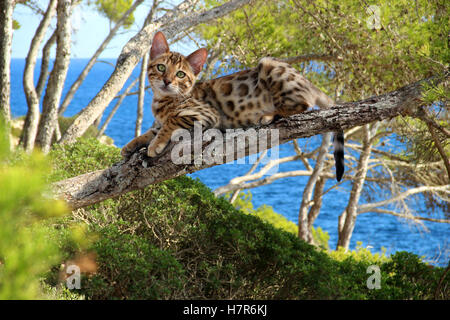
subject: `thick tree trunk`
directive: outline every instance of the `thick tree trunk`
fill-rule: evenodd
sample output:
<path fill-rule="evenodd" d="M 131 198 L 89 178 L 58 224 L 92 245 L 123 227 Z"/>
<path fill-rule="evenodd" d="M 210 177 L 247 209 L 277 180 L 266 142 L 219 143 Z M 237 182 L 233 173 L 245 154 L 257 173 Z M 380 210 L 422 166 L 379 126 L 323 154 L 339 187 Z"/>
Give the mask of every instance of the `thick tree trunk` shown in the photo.
<path fill-rule="evenodd" d="M 421 87 L 424 81 L 420 81 L 393 92 L 360 101 L 336 106 L 326 110 L 313 110 L 287 118 L 279 120 L 271 125 L 255 128 L 259 137 L 268 137 L 268 142 L 266 149 L 293 139 L 311 136 L 340 129 L 344 130 L 352 127 L 411 113 L 422 104 L 421 97 Z M 146 159 L 145 152 L 134 153 L 129 160 L 123 160 L 110 168 L 88 173 L 52 184 L 58 197 L 65 199 L 72 208 L 79 208 L 100 202 L 106 199 L 115 197 L 130 191 L 143 188 L 148 185 L 213 166 L 218 164 L 204 162 L 200 163 L 176 164 L 171 160 L 171 154 L 174 143 L 171 143 L 163 154 L 157 158 L 150 160 Z M 223 148 L 223 152 L 219 154 L 221 159 L 233 160 L 245 155 L 242 151 L 248 150 L 248 145 L 238 145 L 236 151 Z M 224 138 L 224 146 L 235 138 L 227 134 Z M 191 142 L 181 142 L 177 145 L 177 149 L 185 145 L 191 146 Z M 277 133 L 279 139 L 274 141 L 270 139 L 272 134 Z M 201 143 L 204 151 L 209 142 Z M 448 79 L 448 71 L 443 78 Z M 275 129 L 278 131 L 267 131 L 267 129 Z M 264 150 L 255 150 L 259 152 Z"/>
<path fill-rule="evenodd" d="M 31 151 L 34 147 L 35 140 L 38 128 L 40 112 L 39 109 L 40 96 L 38 93 L 34 84 L 34 73 L 38 52 L 47 30 L 56 11 L 57 0 L 51 0 L 45 13 L 43 18 L 40 23 L 32 40 L 26 60 L 25 68 L 23 76 L 23 85 L 28 107 L 28 111 L 26 117 L 23 129 L 20 143 L 22 144 L 26 151 Z"/>
<path fill-rule="evenodd" d="M 71 25 L 70 21 L 71 11 L 71 0 L 58 0 L 57 11 L 57 44 L 55 61 L 48 82 L 43 102 L 43 110 L 36 139 L 36 143 L 41 147 L 43 152 L 47 153 L 50 148 L 58 115 L 58 109 L 60 100 L 70 61 L 71 41 Z"/>
<path fill-rule="evenodd" d="M 78 116 L 62 137 L 60 143 L 70 143 L 75 141 L 78 137 L 82 136 L 87 129 L 103 112 L 108 105 L 124 84 L 139 61 L 149 50 L 154 33 L 158 30 L 164 32 L 167 38 L 171 38 L 175 35 L 186 29 L 197 25 L 223 16 L 249 3 L 251 0 L 233 0 L 222 5 L 200 13 L 195 13 L 178 19 L 168 23 L 168 18 L 174 18 L 183 14 L 186 7 L 179 7 L 178 11 L 165 16 L 151 23 L 132 38 L 124 47 L 117 61 L 116 67 L 111 76 L 100 91 L 89 104 L 89 105 L 80 112 Z"/>
<path fill-rule="evenodd" d="M 1 117 L 2 115 L 8 124 L 11 118 L 10 97 L 10 73 L 11 51 L 13 28 L 13 13 L 15 2 L 14 0 L 7 0 L 9 1 L 2 0 L 0 3 L 0 109 Z"/>

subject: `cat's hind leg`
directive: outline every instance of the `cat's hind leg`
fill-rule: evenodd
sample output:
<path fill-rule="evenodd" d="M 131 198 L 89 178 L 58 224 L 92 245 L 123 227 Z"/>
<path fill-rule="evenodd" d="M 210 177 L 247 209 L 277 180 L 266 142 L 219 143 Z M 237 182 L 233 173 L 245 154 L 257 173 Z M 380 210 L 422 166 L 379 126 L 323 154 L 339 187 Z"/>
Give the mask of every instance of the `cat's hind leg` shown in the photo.
<path fill-rule="evenodd" d="M 284 62 L 271 58 L 264 58 L 259 61 L 258 70 L 259 81 L 270 94 L 270 97 L 273 104 L 274 110 L 273 114 L 280 117 L 288 117 L 292 115 L 301 113 L 314 106 L 314 95 L 311 91 L 311 83 L 300 74 L 295 68 Z"/>

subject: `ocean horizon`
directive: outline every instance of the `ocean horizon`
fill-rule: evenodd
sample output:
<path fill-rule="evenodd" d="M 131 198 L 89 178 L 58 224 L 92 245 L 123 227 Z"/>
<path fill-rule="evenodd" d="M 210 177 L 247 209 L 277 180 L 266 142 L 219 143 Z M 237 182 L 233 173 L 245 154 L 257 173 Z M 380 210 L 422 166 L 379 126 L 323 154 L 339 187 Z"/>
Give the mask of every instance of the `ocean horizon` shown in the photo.
<path fill-rule="evenodd" d="M 420 225 L 390 215 L 373 213 L 364 213 L 357 218 L 350 245 L 350 249 L 355 249 L 360 241 L 363 247 L 369 248 L 373 253 L 381 252 L 384 247 L 388 255 L 400 251 L 408 251 L 423 257 L 427 261 L 433 264 L 443 266 L 447 264 L 450 252 L 449 238 L 450 229 L 448 224 L 422 221 Z M 253 206 L 256 208 L 263 205 L 271 206 L 278 213 L 297 224 L 299 208 L 303 190 L 307 181 L 307 177 L 292 177 L 278 180 L 271 184 L 251 189 Z M 350 192 L 350 183 L 344 182 L 340 188 L 331 190 L 324 195 L 322 211 L 313 225 L 329 233 L 330 237 L 329 243 L 330 249 L 335 249 L 338 237 L 337 233 L 338 217 L 346 207 Z M 101 59 L 105 62 L 97 62 L 79 89 L 64 115 L 68 117 L 73 116 L 83 109 L 98 92 L 114 70 L 115 59 Z M 116 146 L 120 148 L 134 137 L 137 106 L 137 94 L 126 98 L 110 123 L 105 133 L 113 139 Z M 245 174 L 251 166 L 247 161 L 245 164 L 224 164 L 199 171 L 189 175 L 200 180 L 213 190 L 228 183 L 232 178 Z M 13 117 L 23 116 L 28 111 L 22 83 L 25 59 L 13 58 L 11 62 L 11 109 Z M 63 93 L 63 97 L 89 60 L 80 58 L 71 60 Z M 151 92 L 147 90 L 145 98 L 144 115 L 142 129 L 143 133 L 153 124 L 153 118 L 150 107 L 152 97 Z M 278 171 L 303 170 L 303 164 L 299 161 L 286 163 L 279 166 Z M 305 139 L 299 139 L 302 143 L 306 142 L 308 150 L 314 149 L 321 141 L 320 135 Z M 279 157 L 295 154 L 291 142 L 279 146 Z M 140 68 L 138 64 L 122 91 L 139 75 Z M 426 209 L 419 196 L 416 206 L 411 207 L 419 213 Z M 113 100 L 103 114 L 102 125 L 114 105 L 116 100 Z M 432 218 L 444 218 L 444 211 L 435 211 Z M 35 82 L 39 78 L 40 58 L 35 69 Z M 332 187 L 335 181 L 328 180 L 325 189 Z M 376 195 L 375 201 L 383 200 L 382 195 Z M 362 196 L 360 203 L 366 201 Z"/>

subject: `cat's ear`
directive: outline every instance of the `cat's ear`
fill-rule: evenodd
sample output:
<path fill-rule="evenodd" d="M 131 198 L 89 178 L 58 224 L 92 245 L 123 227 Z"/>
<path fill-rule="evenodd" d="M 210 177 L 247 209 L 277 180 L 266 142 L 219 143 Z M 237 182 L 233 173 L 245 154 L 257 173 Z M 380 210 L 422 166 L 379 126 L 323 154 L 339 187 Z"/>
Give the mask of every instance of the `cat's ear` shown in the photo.
<path fill-rule="evenodd" d="M 165 53 L 169 52 L 169 47 L 166 39 L 162 32 L 157 32 L 154 37 L 153 39 L 151 48 L 150 53 L 150 59 L 152 60 L 156 58 L 158 56 Z"/>
<path fill-rule="evenodd" d="M 198 75 L 202 69 L 203 66 L 206 61 L 207 57 L 207 50 L 203 48 L 201 48 L 190 54 L 187 58 L 187 59 L 193 70 L 195 75 Z"/>

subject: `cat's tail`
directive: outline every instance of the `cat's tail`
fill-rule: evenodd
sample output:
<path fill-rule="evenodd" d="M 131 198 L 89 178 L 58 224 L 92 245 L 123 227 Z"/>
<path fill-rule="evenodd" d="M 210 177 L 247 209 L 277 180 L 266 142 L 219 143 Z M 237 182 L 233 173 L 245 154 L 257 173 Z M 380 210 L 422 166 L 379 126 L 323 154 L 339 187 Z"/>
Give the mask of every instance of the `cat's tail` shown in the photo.
<path fill-rule="evenodd" d="M 334 155 L 336 172 L 336 176 L 337 182 L 341 180 L 343 176 L 345 168 L 344 165 L 344 133 L 342 129 L 334 133 L 333 143 L 334 147 Z M 316 104 L 322 109 L 328 109 L 336 103 L 334 101 L 319 89 L 313 86 L 315 90 L 317 98 L 316 99 Z"/>
<path fill-rule="evenodd" d="M 336 172 L 336 178 L 338 182 L 342 179 L 344 172 L 345 168 L 344 163 L 344 132 L 341 130 L 337 132 L 335 132 L 333 140 L 334 152 L 334 156 Z"/>

